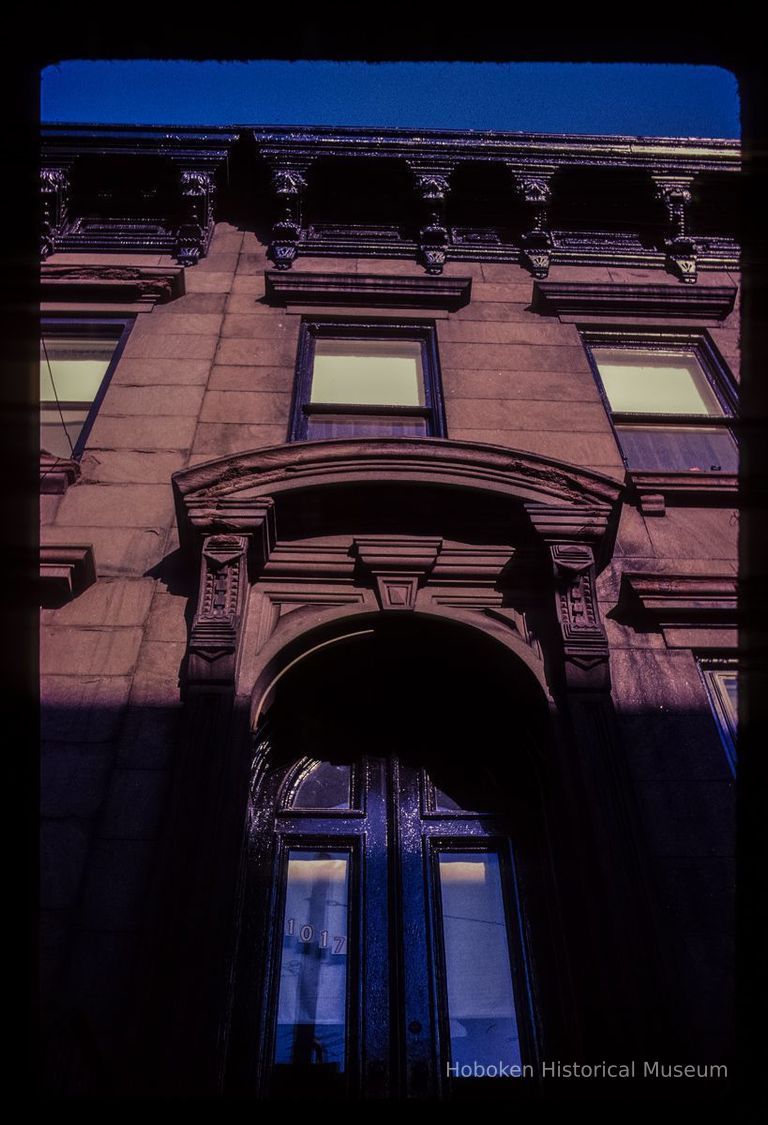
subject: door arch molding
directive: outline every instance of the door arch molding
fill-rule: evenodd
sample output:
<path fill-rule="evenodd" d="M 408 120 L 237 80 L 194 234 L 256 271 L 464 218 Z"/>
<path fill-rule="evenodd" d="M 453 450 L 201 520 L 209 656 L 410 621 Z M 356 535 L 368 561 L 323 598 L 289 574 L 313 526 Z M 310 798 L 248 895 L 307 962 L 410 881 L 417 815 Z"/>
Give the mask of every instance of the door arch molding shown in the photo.
<path fill-rule="evenodd" d="M 542 563 L 553 575 L 552 588 L 566 652 L 566 673 L 581 688 L 604 690 L 607 685 L 607 649 L 594 590 L 595 572 L 610 556 L 622 485 L 609 477 L 552 459 L 479 443 L 438 440 L 378 439 L 296 443 L 236 454 L 187 469 L 173 476 L 181 547 L 201 559 L 200 597 L 190 638 L 187 680 L 205 687 L 233 685 L 238 651 L 242 654 L 242 626 L 248 586 L 274 573 L 290 574 L 311 582 L 327 576 L 375 590 L 382 607 L 415 609 L 417 588 L 447 581 L 487 586 L 490 573 L 498 577 L 520 543 L 543 553 Z M 349 548 L 293 547 L 295 543 L 338 532 L 351 536 Z M 380 539 L 391 536 L 382 554 Z M 393 568 L 397 590 L 391 591 Z M 361 519 L 369 526 L 353 527 Z"/>
<path fill-rule="evenodd" d="M 276 631 L 259 652 L 250 658 L 245 654 L 239 676 L 238 694 L 249 696 L 250 728 L 255 730 L 273 691 L 283 674 L 297 663 L 309 657 L 320 648 L 342 642 L 349 637 L 371 631 L 388 616 L 384 610 L 372 610 L 370 606 L 329 606 L 318 613 L 317 607 L 300 608 L 288 615 L 282 628 Z M 547 681 L 543 662 L 530 647 L 509 627 L 483 614 L 455 607 L 435 607 L 430 610 L 416 611 L 408 616 L 410 620 L 442 623 L 477 634 L 489 642 L 488 652 L 520 662 L 529 676 L 532 689 L 537 689 L 548 708 L 555 709 L 555 703 Z M 243 645 L 247 649 L 248 631 Z"/>

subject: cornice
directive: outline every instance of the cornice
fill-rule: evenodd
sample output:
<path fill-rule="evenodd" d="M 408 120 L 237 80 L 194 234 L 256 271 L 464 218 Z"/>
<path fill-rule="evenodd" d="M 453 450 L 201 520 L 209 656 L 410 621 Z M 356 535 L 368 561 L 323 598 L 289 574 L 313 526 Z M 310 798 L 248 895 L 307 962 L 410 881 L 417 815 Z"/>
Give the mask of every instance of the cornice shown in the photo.
<path fill-rule="evenodd" d="M 50 124 L 41 128 L 43 163 L 49 158 L 72 159 L 86 152 L 96 151 L 103 154 L 126 155 L 153 155 L 169 157 L 180 162 L 190 161 L 194 164 L 217 164 L 225 158 L 230 148 L 238 140 L 239 132 L 231 128 L 167 127 L 153 127 Z"/>
<path fill-rule="evenodd" d="M 700 234 L 687 215 L 702 184 L 708 180 L 719 200 L 718 180 L 741 171 L 740 145 L 732 140 L 459 131 L 247 125 L 216 128 L 72 125 L 46 125 L 42 131 L 43 213 L 41 252 L 44 257 L 57 250 L 136 250 L 173 254 L 187 266 L 206 254 L 215 215 L 216 173 L 235 146 L 244 159 L 233 163 L 232 182 L 219 183 L 225 212 L 235 194 L 253 190 L 238 178 L 249 159 L 270 173 L 270 186 L 278 204 L 268 255 L 278 270 L 288 270 L 298 255 L 416 258 L 430 275 L 438 275 L 448 261 L 518 261 L 536 277 L 544 277 L 552 264 L 606 264 L 665 269 L 691 285 L 701 270 L 738 268 L 739 249 L 733 236 Z M 344 217 L 312 212 L 312 165 L 325 158 L 338 161 L 337 175 L 346 176 L 346 159 L 379 159 L 379 167 L 397 160 L 412 181 L 412 197 L 402 200 L 402 215 L 388 225 L 344 223 Z M 142 215 L 121 219 L 119 207 L 101 218 L 86 214 L 74 170 L 83 155 L 109 162 L 112 157 L 158 157 L 174 165 L 179 183 L 167 188 L 164 209 L 157 202 Z M 621 184 L 602 176 L 613 169 L 633 172 L 640 191 L 646 190 L 646 210 L 639 229 L 606 233 L 597 217 L 593 230 L 558 229 L 558 203 L 574 193 L 592 194 L 592 179 L 600 179 L 607 190 L 623 191 Z M 509 223 L 489 224 L 478 208 L 478 226 L 454 226 L 451 218 L 452 172 L 465 163 L 498 165 L 506 175 L 509 187 Z M 576 185 L 559 173 L 575 168 L 590 174 Z M 119 205 L 119 182 L 112 191 Z M 169 213 L 179 219 L 169 226 Z"/>
<path fill-rule="evenodd" d="M 624 572 L 623 583 L 627 591 L 635 597 L 645 613 L 654 619 L 659 626 L 674 625 L 704 617 L 730 620 L 735 624 L 737 609 L 737 580 L 736 576 L 667 574 L 634 572 Z"/>
<path fill-rule="evenodd" d="M 644 137 L 492 132 L 474 131 L 335 128 L 295 126 L 274 128 L 251 126 L 250 131 L 260 153 L 268 158 L 288 157 L 311 159 L 329 155 L 349 157 L 376 155 L 423 161 L 428 155 L 445 163 L 473 160 L 505 162 L 523 169 L 532 164 L 559 165 L 594 164 L 663 170 L 669 173 L 709 169 L 738 172 L 742 166 L 739 142 L 730 140 L 689 138 L 648 138 Z"/>
<path fill-rule="evenodd" d="M 622 578 L 619 603 L 612 615 L 630 623 L 647 621 L 661 632 L 668 648 L 730 650 L 737 645 L 738 607 L 738 581 L 735 575 L 695 575 L 625 572 Z"/>
<path fill-rule="evenodd" d="M 629 492 L 637 496 L 640 509 L 644 515 L 660 516 L 665 514 L 666 504 L 675 501 L 684 503 L 693 500 L 713 504 L 736 505 L 738 495 L 738 477 L 736 473 L 718 472 L 701 472 L 690 470 L 686 472 L 663 472 L 634 470 L 627 470 L 626 478 Z"/>
<path fill-rule="evenodd" d="M 303 273 L 289 273 L 267 270 L 264 275 L 267 301 L 283 304 L 330 305 L 400 308 L 433 308 L 455 310 L 468 304 L 471 296 L 472 278 L 438 277 L 421 275 L 409 277 L 373 274 Z"/>
<path fill-rule="evenodd" d="M 534 303 L 541 311 L 564 315 L 621 315 L 641 317 L 722 320 L 733 310 L 737 290 L 735 286 L 681 286 L 674 284 L 607 284 L 538 280 L 534 284 Z"/>
<path fill-rule="evenodd" d="M 180 266 L 153 267 L 88 264 L 81 265 L 50 262 L 41 265 L 41 301 L 46 302 L 100 302 L 136 304 L 144 306 L 167 303 L 183 295 L 185 291 L 184 268 Z"/>

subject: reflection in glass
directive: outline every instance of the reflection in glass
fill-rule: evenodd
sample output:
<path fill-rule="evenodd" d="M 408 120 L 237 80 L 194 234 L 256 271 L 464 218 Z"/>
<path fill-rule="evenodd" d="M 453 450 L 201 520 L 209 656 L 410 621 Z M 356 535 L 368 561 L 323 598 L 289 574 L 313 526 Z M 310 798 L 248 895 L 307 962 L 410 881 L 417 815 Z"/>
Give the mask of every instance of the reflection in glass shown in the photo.
<path fill-rule="evenodd" d="M 53 335 L 45 337 L 45 347 L 40 346 L 40 384 L 41 448 L 57 456 L 70 457 L 72 451 L 69 443 L 75 446 L 90 412 L 91 405 L 108 369 L 120 334 L 113 338 L 95 337 L 57 337 Z"/>
<path fill-rule="evenodd" d="M 702 669 L 713 712 L 731 771 L 735 776 L 737 763 L 738 695 L 738 674 L 735 667 L 731 669 L 707 667 L 706 663 Z"/>
<path fill-rule="evenodd" d="M 734 472 L 738 471 L 738 451 L 733 438 L 728 430 L 714 427 L 652 426 L 646 427 L 622 424 L 617 426 L 622 448 L 628 467 L 648 470 L 713 471 Z"/>
<path fill-rule="evenodd" d="M 460 805 L 444 791 L 435 786 L 434 789 L 435 805 L 436 811 L 446 811 L 451 812 L 458 811 L 462 811 L 462 806 Z"/>
<path fill-rule="evenodd" d="M 354 413 L 345 415 L 314 414 L 309 413 L 307 425 L 307 440 L 328 440 L 336 438 L 367 437 L 427 437 L 427 419 L 422 416 Z"/>
<path fill-rule="evenodd" d="M 452 1063 L 462 1065 L 480 1064 L 487 1066 L 500 1063 L 521 1065 L 520 1049 L 511 973 L 508 941 L 498 856 L 492 853 L 442 852 L 439 857 L 447 993 Z"/>
<path fill-rule="evenodd" d="M 738 677 L 736 671 L 732 672 L 720 672 L 718 678 L 723 687 L 724 697 L 727 701 L 729 720 L 734 731 L 737 726 L 738 704 Z"/>
<path fill-rule="evenodd" d="M 337 1073 L 345 1070 L 349 856 L 341 851 L 290 849 L 289 853 L 280 975 L 275 1060 L 277 1064 L 315 1065 Z"/>
<path fill-rule="evenodd" d="M 316 764 L 305 773 L 296 790 L 291 803 L 292 807 L 310 809 L 350 809 L 351 767 L 347 764 L 336 765 L 325 762 Z"/>
<path fill-rule="evenodd" d="M 722 415 L 723 411 L 695 355 L 679 351 L 668 352 L 642 349 L 594 347 L 593 352 L 612 410 L 616 412 L 633 412 L 696 415 Z"/>
<path fill-rule="evenodd" d="M 314 403 L 340 404 L 424 406 L 421 344 L 414 340 L 365 340 L 317 339 L 315 346 L 315 353 L 310 401 Z"/>

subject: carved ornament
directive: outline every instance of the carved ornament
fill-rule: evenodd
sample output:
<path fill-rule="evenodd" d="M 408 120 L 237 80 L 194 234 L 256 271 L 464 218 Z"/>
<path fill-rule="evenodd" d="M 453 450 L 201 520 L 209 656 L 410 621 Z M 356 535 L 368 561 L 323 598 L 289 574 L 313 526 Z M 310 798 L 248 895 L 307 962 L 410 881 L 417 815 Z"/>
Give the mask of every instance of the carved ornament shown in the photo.
<path fill-rule="evenodd" d="M 595 505 L 585 508 L 528 504 L 526 508 L 535 529 L 548 549 L 552 566 L 556 610 L 562 641 L 566 684 L 570 690 L 604 691 L 610 688 L 608 643 L 600 615 L 595 586 L 595 559 L 594 546 L 604 537 L 611 509 L 604 505 Z"/>
<path fill-rule="evenodd" d="M 436 561 L 442 546 L 442 540 L 438 538 L 403 536 L 372 535 L 354 538 L 352 549 L 359 561 L 361 572 L 373 576 L 380 608 L 384 611 L 414 610 L 417 588 L 426 581 Z"/>
<path fill-rule="evenodd" d="M 668 267 L 682 282 L 695 283 L 697 276 L 697 246 L 687 233 L 688 208 L 692 200 L 692 190 L 693 176 L 662 175 L 654 173 L 655 198 L 663 204 L 667 215 L 667 229 L 663 241 Z"/>

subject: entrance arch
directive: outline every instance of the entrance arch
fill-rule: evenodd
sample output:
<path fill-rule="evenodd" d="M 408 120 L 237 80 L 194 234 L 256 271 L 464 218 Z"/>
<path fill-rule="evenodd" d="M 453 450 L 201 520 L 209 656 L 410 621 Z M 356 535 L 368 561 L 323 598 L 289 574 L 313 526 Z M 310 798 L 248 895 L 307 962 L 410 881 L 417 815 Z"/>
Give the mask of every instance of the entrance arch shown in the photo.
<path fill-rule="evenodd" d="M 547 969 L 535 972 L 530 1042 L 544 1042 L 549 1056 L 571 1057 L 589 1059 L 639 1043 L 655 1023 L 643 977 L 625 967 L 645 964 L 652 944 L 623 776 L 611 724 L 608 648 L 595 589 L 595 572 L 608 561 L 622 485 L 604 476 L 531 454 L 474 443 L 381 439 L 299 443 L 239 454 L 185 470 L 174 477 L 182 551 L 199 567 L 199 597 L 191 624 L 183 682 L 187 727 L 167 821 L 168 848 L 157 891 L 158 907 L 150 961 L 169 1024 L 151 1031 L 165 1088 L 221 1093 L 225 1077 L 244 1093 L 263 1089 L 264 1063 L 254 1076 L 254 1050 L 268 1051 L 260 1013 L 275 1011 L 276 984 L 263 981 L 259 964 L 237 965 L 237 989 L 231 988 L 236 957 L 259 957 L 275 943 L 258 918 L 279 918 L 279 903 L 246 911 L 239 896 L 243 826 L 252 824 L 254 783 L 258 791 L 270 756 L 253 752 L 252 720 L 273 707 L 315 658 L 326 661 L 350 644 L 350 633 L 443 632 L 438 654 L 460 636 L 463 650 L 476 646 L 472 670 L 506 669 L 492 699 L 499 730 L 522 731 L 521 702 L 536 700 L 538 750 L 517 760 L 529 770 L 528 796 L 517 810 L 548 844 L 539 850 L 540 876 L 526 882 L 537 937 L 530 945 Z M 386 1090 L 435 1088 L 449 1038 L 438 1012 L 429 1028 L 427 1078 L 410 1072 L 412 1058 L 389 1032 L 383 1065 Z M 420 695 L 444 725 L 468 691 L 453 682 Z M 434 761 L 400 753 L 411 794 L 424 787 Z M 392 808 L 392 783 L 384 779 L 375 791 L 380 807 Z M 260 841 L 275 837 L 277 806 L 259 798 L 258 807 L 272 808 L 272 828 L 262 825 Z M 397 679 L 379 712 L 398 715 Z M 428 967 L 420 976 L 437 995 L 440 970 Z M 281 885 L 262 865 L 256 886 Z M 477 758 L 475 737 L 467 736 L 463 760 Z M 376 1088 L 376 1076 L 366 1071 L 360 1093 Z M 477 683 L 475 696 L 488 699 L 488 684 Z M 424 809 L 414 838 L 423 840 Z M 390 1012 L 400 1010 L 388 991 Z"/>
<path fill-rule="evenodd" d="M 337 621 L 335 639 L 315 629 L 303 635 L 303 655 L 284 650 L 282 671 L 267 684 L 267 666 L 257 688 L 264 700 L 256 735 L 251 793 L 229 1078 L 239 1093 L 267 1096 L 368 1097 L 461 1097 L 468 1087 L 454 1069 L 497 1066 L 499 1062 L 534 1069 L 542 1050 L 549 1054 L 562 1035 L 560 1005 L 569 992 L 562 941 L 549 819 L 552 815 L 550 703 L 535 676 L 519 657 L 480 630 L 437 618 L 381 615 L 362 617 L 356 634 Z"/>

